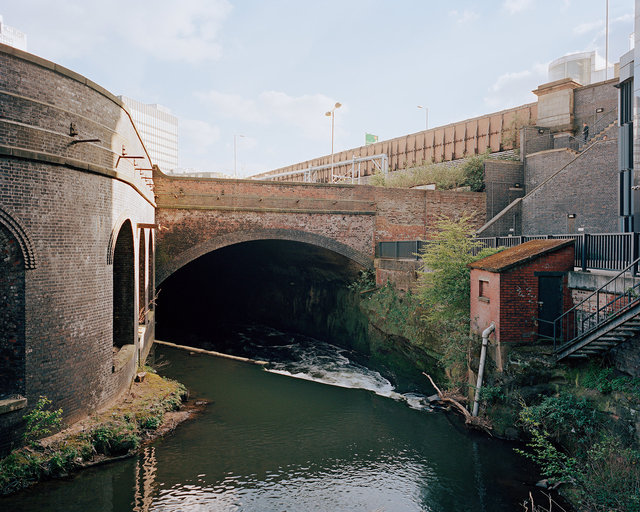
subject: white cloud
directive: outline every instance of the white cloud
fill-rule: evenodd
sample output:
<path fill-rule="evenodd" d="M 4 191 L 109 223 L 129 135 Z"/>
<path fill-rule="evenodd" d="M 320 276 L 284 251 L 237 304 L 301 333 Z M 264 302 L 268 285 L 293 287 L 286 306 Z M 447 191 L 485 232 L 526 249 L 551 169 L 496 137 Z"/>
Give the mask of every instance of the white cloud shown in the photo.
<path fill-rule="evenodd" d="M 602 18 L 591 22 L 582 23 L 573 28 L 573 33 L 577 35 L 583 35 L 591 32 L 595 32 L 599 35 L 605 34 L 605 22 Z M 621 23 L 633 22 L 633 14 L 629 13 L 609 20 L 610 26 Z"/>
<path fill-rule="evenodd" d="M 220 138 L 220 128 L 202 120 L 180 119 L 179 130 L 180 143 L 181 149 L 184 148 L 190 153 L 197 155 L 206 154 L 210 149 Z"/>
<path fill-rule="evenodd" d="M 214 90 L 211 90 L 205 93 L 196 93 L 195 96 L 207 106 L 218 116 L 235 119 L 246 122 L 259 123 L 264 123 L 266 120 L 260 111 L 256 101 L 251 99 L 247 99 L 237 94 L 229 94 Z"/>
<path fill-rule="evenodd" d="M 135 59 L 139 51 L 163 61 L 183 61 L 194 63 L 216 60 L 222 56 L 222 48 L 218 40 L 220 30 L 232 8 L 228 0 L 182 0 L 178 2 L 171 0 L 141 1 L 119 0 L 91 3 L 71 1 L 53 4 L 44 0 L 33 1 L 32 10 L 41 14 L 29 22 L 29 45 L 37 52 L 55 60 L 93 55 L 99 52 L 118 52 L 121 59 Z M 51 6 L 55 6 L 55 12 L 51 12 Z"/>
<path fill-rule="evenodd" d="M 598 21 L 582 23 L 573 28 L 573 33 L 577 35 L 582 35 L 599 29 L 604 26 L 604 22 L 601 20 L 596 20 Z"/>
<path fill-rule="evenodd" d="M 328 118 L 323 118 L 323 114 L 335 104 L 335 100 L 321 94 L 297 96 L 299 97 L 290 96 L 285 93 L 276 91 L 267 91 L 260 94 L 259 99 L 260 104 L 270 116 L 280 119 L 290 126 L 300 129 L 307 138 L 314 139 L 326 132 L 326 122 Z M 339 112 L 345 112 L 346 108 L 342 108 Z"/>
<path fill-rule="evenodd" d="M 218 33 L 223 22 L 231 10 L 231 6 L 227 0 L 182 0 L 178 2 L 171 0 L 155 1 L 152 7 L 140 2 L 126 2 L 127 7 L 121 11 L 125 13 L 123 36 L 127 37 L 132 43 L 161 60 L 185 60 L 192 63 L 219 59 L 223 51 L 217 40 Z"/>
<path fill-rule="evenodd" d="M 523 11 L 527 9 L 533 5 L 533 0 L 505 0 L 503 3 L 503 7 L 511 14 L 515 14 L 519 12 Z"/>
<path fill-rule="evenodd" d="M 197 93 L 196 97 L 209 107 L 213 116 L 225 117 L 247 123 L 267 125 L 277 122 L 281 126 L 295 129 L 306 138 L 315 139 L 323 135 L 326 131 L 326 119 L 323 114 L 335 104 L 335 100 L 321 94 L 292 96 L 280 91 L 265 91 L 259 94 L 255 99 L 243 97 L 239 95 L 223 93 L 219 91 L 212 90 L 205 93 Z M 348 111 L 344 106 L 339 112 Z"/>
<path fill-rule="evenodd" d="M 475 20 L 479 17 L 478 13 L 471 10 L 465 9 L 464 11 L 460 12 L 456 10 L 449 11 L 449 15 L 455 18 L 457 22 L 461 24 Z"/>
<path fill-rule="evenodd" d="M 494 83 L 489 87 L 488 92 L 484 99 L 487 106 L 493 109 L 504 109 L 535 101 L 535 97 L 531 92 L 539 85 L 547 81 L 548 64 L 535 63 L 531 69 L 506 73 L 498 77 Z"/>

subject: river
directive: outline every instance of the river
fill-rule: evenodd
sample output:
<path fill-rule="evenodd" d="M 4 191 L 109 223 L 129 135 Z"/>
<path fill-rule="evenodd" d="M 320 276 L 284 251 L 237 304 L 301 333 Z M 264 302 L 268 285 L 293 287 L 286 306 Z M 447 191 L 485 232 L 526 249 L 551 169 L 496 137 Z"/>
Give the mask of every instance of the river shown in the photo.
<path fill-rule="evenodd" d="M 158 346 L 154 357 L 162 374 L 181 381 L 192 391 L 192 399 L 209 401 L 205 411 L 194 420 L 181 424 L 173 434 L 155 442 L 134 458 L 87 470 L 67 479 L 44 483 L 12 497 L 0 499 L 0 509 L 10 511 L 256 511 L 333 511 L 391 512 L 412 511 L 455 512 L 494 512 L 519 510 L 536 478 L 531 466 L 513 451 L 513 445 L 465 430 L 458 418 L 430 409 L 421 395 L 397 393 L 384 377 L 352 361 L 348 352 L 313 339 L 267 329 L 247 328 L 236 333 L 244 342 L 244 354 L 271 361 L 269 368 Z"/>

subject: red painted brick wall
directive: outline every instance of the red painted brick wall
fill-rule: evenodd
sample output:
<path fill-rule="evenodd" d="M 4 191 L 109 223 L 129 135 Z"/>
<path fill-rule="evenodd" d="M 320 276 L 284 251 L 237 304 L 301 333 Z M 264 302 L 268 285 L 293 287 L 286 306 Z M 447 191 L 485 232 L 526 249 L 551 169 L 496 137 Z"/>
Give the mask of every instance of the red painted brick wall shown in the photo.
<path fill-rule="evenodd" d="M 471 270 L 471 291 L 470 295 L 471 329 L 473 333 L 480 334 L 492 321 L 496 323 L 495 340 L 500 343 L 510 343 L 531 342 L 537 339 L 538 326 L 536 320 L 538 316 L 538 279 L 535 272 L 567 272 L 573 270 L 574 260 L 574 249 L 572 245 L 556 251 L 545 254 L 534 260 L 498 273 L 475 269 Z M 563 279 L 563 306 L 565 311 L 572 306 L 571 293 L 567 286 L 567 275 Z M 487 294 L 488 302 L 479 299 L 479 279 L 488 280 Z"/>
<path fill-rule="evenodd" d="M 470 296 L 470 307 L 471 333 L 480 334 L 493 322 L 496 324 L 496 334 L 500 331 L 500 290 L 501 274 L 479 269 L 471 269 Z M 480 281 L 487 283 L 484 287 L 482 297 L 480 294 Z"/>
<path fill-rule="evenodd" d="M 544 255 L 535 260 L 508 270 L 502 274 L 500 290 L 500 330 L 497 334 L 497 338 L 501 343 L 534 342 L 537 338 L 538 327 L 536 319 L 538 315 L 538 278 L 534 272 L 566 272 L 573 270 L 574 260 L 574 249 L 572 245 Z M 565 311 L 571 304 L 571 297 L 567 285 L 567 279 L 566 274 L 563 280 L 564 306 Z"/>

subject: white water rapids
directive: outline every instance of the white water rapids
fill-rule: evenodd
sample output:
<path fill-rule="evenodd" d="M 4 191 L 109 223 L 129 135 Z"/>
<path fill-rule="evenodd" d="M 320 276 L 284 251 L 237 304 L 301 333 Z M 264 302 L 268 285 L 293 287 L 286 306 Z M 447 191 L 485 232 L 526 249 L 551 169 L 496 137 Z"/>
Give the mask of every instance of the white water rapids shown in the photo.
<path fill-rule="evenodd" d="M 409 407 L 419 410 L 429 410 L 428 400 L 424 395 L 416 393 L 398 393 L 391 382 L 378 372 L 357 363 L 348 357 L 349 351 L 322 341 L 301 335 L 282 332 L 274 329 L 262 327 L 258 329 L 253 327 L 244 327 L 237 334 L 242 341 L 246 353 L 251 353 L 250 357 L 268 361 L 265 371 L 339 387 L 367 390 L 384 397 L 406 402 Z"/>

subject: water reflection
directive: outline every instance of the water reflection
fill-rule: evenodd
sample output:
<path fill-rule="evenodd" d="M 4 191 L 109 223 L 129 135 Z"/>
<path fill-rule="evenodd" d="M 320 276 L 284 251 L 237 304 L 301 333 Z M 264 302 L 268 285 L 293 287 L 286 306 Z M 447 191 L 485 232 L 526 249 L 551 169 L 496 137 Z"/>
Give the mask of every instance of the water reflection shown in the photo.
<path fill-rule="evenodd" d="M 311 511 L 416 512 L 420 511 L 455 512 L 463 511 L 512 512 L 527 495 L 536 476 L 508 445 L 457 428 L 445 414 L 412 409 L 406 403 L 385 398 L 367 390 L 336 387 L 268 372 L 259 367 L 161 347 L 157 355 L 168 363 L 161 372 L 184 383 L 199 397 L 211 403 L 197 419 L 181 425 L 175 433 L 146 448 L 138 457 L 83 472 L 68 481 L 51 482 L 7 499 L 0 499 L 0 510 L 61 511 L 211 511 L 276 512 Z"/>
<path fill-rule="evenodd" d="M 136 461 L 135 472 L 135 478 L 136 482 L 134 498 L 134 503 L 133 512 L 148 512 L 153 504 L 155 477 L 157 470 L 157 463 L 155 455 L 155 447 L 145 447 L 142 456 Z"/>

